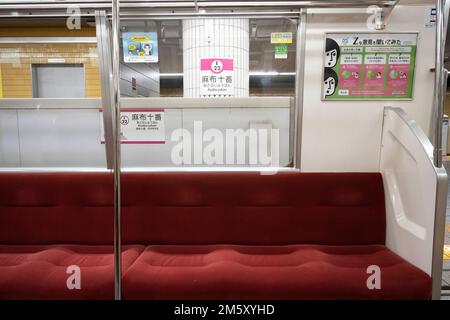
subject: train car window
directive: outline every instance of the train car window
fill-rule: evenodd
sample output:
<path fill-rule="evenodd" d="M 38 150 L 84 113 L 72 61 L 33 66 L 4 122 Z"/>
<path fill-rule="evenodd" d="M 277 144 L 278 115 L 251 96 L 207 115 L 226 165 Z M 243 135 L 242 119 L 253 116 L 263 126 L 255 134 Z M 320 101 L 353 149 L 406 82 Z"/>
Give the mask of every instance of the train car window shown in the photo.
<path fill-rule="evenodd" d="M 175 20 L 122 20 L 120 38 L 120 78 L 122 138 L 122 163 L 125 168 L 186 167 L 211 166 L 218 168 L 227 167 L 293 167 L 294 148 L 296 56 L 298 21 L 290 19 L 240 18 L 198 18 Z M 98 37 L 94 20 L 83 20 L 80 29 L 68 30 L 64 20 L 56 20 L 19 24 L 11 20 L 0 33 L 0 48 L 1 112 L 4 120 L 0 124 L 0 131 L 8 142 L 3 147 L 1 163 L 8 167 L 105 167 L 113 162 L 107 148 L 112 146 L 111 135 L 106 134 L 109 104 L 103 101 L 101 64 L 109 64 L 105 51 L 99 58 Z"/>
<path fill-rule="evenodd" d="M 79 29 L 68 29 L 65 19 L 39 20 L 9 20 L 0 22 L 0 85 L 1 89 L 0 110 L 0 166 L 11 168 L 106 168 L 105 146 L 100 135 L 101 86 L 95 22 L 83 18 Z"/>
<path fill-rule="evenodd" d="M 296 48 L 297 21 L 286 19 L 214 18 L 197 18 L 199 19 L 121 21 L 120 81 L 122 122 L 122 163 L 124 167 L 162 167 L 193 166 L 240 167 L 267 166 L 292 167 L 293 148 Z M 267 151 L 265 157 L 260 155 L 267 149 L 273 149 L 277 145 L 277 155 Z M 258 141 L 260 132 L 264 132 L 264 142 Z M 252 133 L 257 136 L 253 142 Z M 218 140 L 218 145 L 211 144 Z M 260 143 L 260 147 L 252 148 Z"/>
<path fill-rule="evenodd" d="M 134 49 L 132 41 L 126 43 L 133 47 L 125 49 L 128 62 L 124 62 L 123 47 L 124 42 L 122 40 L 121 53 L 121 96 L 126 97 L 134 96 L 141 97 L 150 97 L 154 96 L 169 97 L 185 97 L 183 90 L 184 86 L 183 51 L 183 20 L 169 20 L 167 21 L 142 21 L 122 22 L 122 32 L 128 35 L 151 34 L 153 31 L 157 38 L 158 48 L 158 60 L 150 63 L 140 63 L 146 59 L 132 58 L 133 54 L 139 55 L 139 49 Z M 248 39 L 246 44 L 249 56 L 248 74 L 249 80 L 249 95 L 256 96 L 262 95 L 275 96 L 294 95 L 295 75 L 295 58 L 297 25 L 288 19 L 243 19 L 248 26 Z M 281 34 L 289 35 L 286 39 L 274 39 L 274 34 Z M 219 19 L 205 19 L 213 24 Z M 221 37 L 219 26 L 217 37 Z M 212 44 L 212 38 L 217 36 L 212 36 L 208 44 Z M 144 56 L 146 52 L 140 51 Z"/>

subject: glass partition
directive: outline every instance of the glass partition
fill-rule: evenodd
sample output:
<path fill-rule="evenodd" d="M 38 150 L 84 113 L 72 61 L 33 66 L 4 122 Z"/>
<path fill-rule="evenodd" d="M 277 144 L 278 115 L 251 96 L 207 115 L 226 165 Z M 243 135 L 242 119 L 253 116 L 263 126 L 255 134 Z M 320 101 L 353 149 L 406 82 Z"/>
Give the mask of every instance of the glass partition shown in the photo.
<path fill-rule="evenodd" d="M 81 19 L 79 28 L 69 29 L 65 18 L 51 20 L 17 20 L 1 21 L 0 38 L 0 166 L 9 168 L 52 167 L 63 167 L 106 168 L 105 146 L 102 142 L 100 129 L 101 115 L 101 87 L 95 23 L 90 19 Z"/>
<path fill-rule="evenodd" d="M 120 76 L 122 139 L 122 167 L 130 169 L 165 167 L 175 168 L 198 167 L 292 167 L 295 124 L 295 91 L 298 21 L 292 19 L 234 18 L 192 18 L 164 20 L 121 20 Z"/>

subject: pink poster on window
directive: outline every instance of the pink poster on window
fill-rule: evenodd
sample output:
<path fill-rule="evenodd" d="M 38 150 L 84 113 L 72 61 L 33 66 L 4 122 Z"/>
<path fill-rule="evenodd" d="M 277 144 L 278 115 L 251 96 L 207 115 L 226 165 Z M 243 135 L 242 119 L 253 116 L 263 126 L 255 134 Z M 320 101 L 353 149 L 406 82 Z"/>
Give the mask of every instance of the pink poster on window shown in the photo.
<path fill-rule="evenodd" d="M 362 56 L 358 54 L 355 55 L 349 54 L 346 55 L 342 55 L 341 59 L 340 68 L 340 77 L 339 75 L 340 80 L 339 87 L 342 88 L 360 88 L 360 74 L 361 70 Z"/>
<path fill-rule="evenodd" d="M 389 58 L 388 71 L 387 86 L 395 91 L 397 91 L 396 94 L 402 94 L 408 92 L 408 86 L 410 74 L 410 54 L 400 54 L 398 55 L 390 55 Z"/>
<path fill-rule="evenodd" d="M 365 55 L 364 72 L 364 88 L 383 88 L 385 80 L 386 60 L 386 55 Z"/>

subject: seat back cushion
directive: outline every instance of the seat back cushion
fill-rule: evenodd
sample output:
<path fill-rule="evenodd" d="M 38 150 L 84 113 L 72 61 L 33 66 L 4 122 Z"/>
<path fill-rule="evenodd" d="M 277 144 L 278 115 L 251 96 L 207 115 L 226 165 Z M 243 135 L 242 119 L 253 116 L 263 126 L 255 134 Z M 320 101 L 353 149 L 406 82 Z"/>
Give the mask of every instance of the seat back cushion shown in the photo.
<path fill-rule="evenodd" d="M 237 244 L 258 245 L 311 244 L 345 245 L 385 244 L 385 218 L 384 195 L 381 175 L 377 173 L 306 173 L 282 172 L 272 175 L 262 175 L 256 172 L 182 172 L 161 172 L 145 173 L 122 173 L 122 238 L 124 244 Z M 113 182 L 111 173 L 2 173 L 0 177 L 0 244 L 51 244 L 56 243 L 113 244 Z"/>
<path fill-rule="evenodd" d="M 113 209 L 113 178 L 111 174 L 105 173 L 1 173 L 0 178 L 0 244 L 34 245 L 51 244 L 113 244 L 113 239 L 114 214 Z"/>
<path fill-rule="evenodd" d="M 271 244 L 354 244 L 385 244 L 385 214 L 384 195 L 381 175 L 377 173 L 280 173 L 272 175 L 262 175 L 257 172 L 237 173 L 194 173 L 129 173 L 123 177 L 124 230 L 123 237 L 132 243 L 155 244 L 246 244 L 250 245 Z"/>

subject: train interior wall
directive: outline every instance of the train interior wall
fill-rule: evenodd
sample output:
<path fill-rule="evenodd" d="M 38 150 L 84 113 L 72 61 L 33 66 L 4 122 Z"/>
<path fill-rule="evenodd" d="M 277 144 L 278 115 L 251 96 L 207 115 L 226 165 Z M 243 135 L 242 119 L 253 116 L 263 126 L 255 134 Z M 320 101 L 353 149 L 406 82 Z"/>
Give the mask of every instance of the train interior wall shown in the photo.
<path fill-rule="evenodd" d="M 304 86 L 302 142 L 301 141 L 302 155 L 301 167 L 302 171 L 379 171 L 381 135 L 383 120 L 383 111 L 385 106 L 401 107 L 412 119 L 416 120 L 424 132 L 432 139 L 432 129 L 431 125 L 432 117 L 434 73 L 430 71 L 434 66 L 435 28 L 425 27 L 425 14 L 432 1 L 428 4 L 406 5 L 399 5 L 395 7 L 387 23 L 386 32 L 418 32 L 418 49 L 416 59 L 413 99 L 409 101 L 321 101 L 320 87 L 322 62 L 321 53 L 324 49 L 325 32 L 362 32 L 367 30 L 367 14 L 357 10 L 353 11 L 342 10 L 340 14 L 335 14 L 330 10 L 316 10 L 320 13 L 309 13 L 307 19 L 307 38 Z"/>

